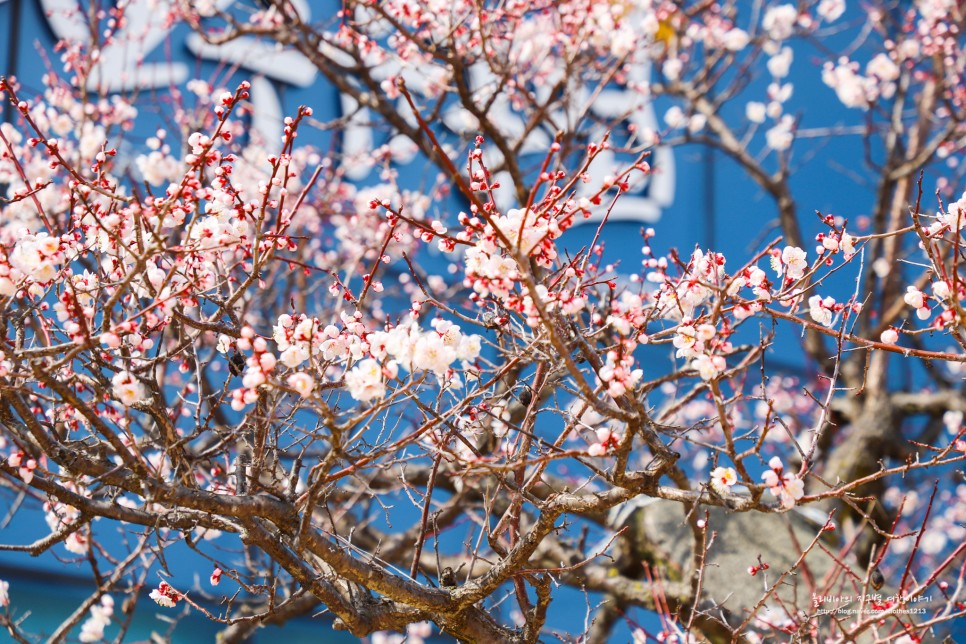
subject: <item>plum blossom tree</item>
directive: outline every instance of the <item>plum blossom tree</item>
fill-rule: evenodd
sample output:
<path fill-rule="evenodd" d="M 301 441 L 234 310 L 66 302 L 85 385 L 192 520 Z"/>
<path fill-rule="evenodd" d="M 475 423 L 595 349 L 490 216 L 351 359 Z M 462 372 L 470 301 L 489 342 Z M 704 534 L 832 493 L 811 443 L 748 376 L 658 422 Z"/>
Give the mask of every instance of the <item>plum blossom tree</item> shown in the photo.
<path fill-rule="evenodd" d="M 130 134 L 141 116 L 135 98 L 109 94 L 98 79 L 100 52 L 125 25 L 127 4 L 86 14 L 94 40 L 61 42 L 63 73 L 50 71 L 38 96 L 5 77 L 0 89 L 17 118 L 0 126 L 0 178 L 7 185 L 0 222 L 0 434 L 4 494 L 25 499 L 12 521 L 46 520 L 50 535 L 3 550 L 68 553 L 93 571 L 94 591 L 50 637 L 97 641 L 148 598 L 173 614 L 184 606 L 224 625 L 223 640 L 240 641 L 260 627 L 326 611 L 333 627 L 374 642 L 419 641 L 436 632 L 466 642 L 607 641 L 754 641 L 786 637 L 826 641 L 933 641 L 966 612 L 966 551 L 962 366 L 966 359 L 962 230 L 966 211 L 958 162 L 966 136 L 962 6 L 945 0 L 878 6 L 853 16 L 843 0 L 790 3 L 591 1 L 346 0 L 331 20 L 307 22 L 301 3 L 276 0 L 247 8 L 219 3 L 157 2 L 159 20 L 184 21 L 212 45 L 256 37 L 303 54 L 353 108 L 336 123 L 319 123 L 309 106 L 286 118 L 276 153 L 248 129 L 250 84 L 195 80 L 168 115 L 173 123 L 142 143 Z M 709 145 L 742 170 L 771 201 L 780 232 L 746 255 L 706 248 L 670 249 L 651 227 L 640 231 L 642 251 L 626 271 L 609 256 L 603 240 L 623 201 L 667 169 L 658 150 L 689 144 Z M 864 216 L 811 215 L 816 189 L 795 192 L 796 152 L 848 132 L 876 181 Z M 804 54 L 821 58 L 817 76 L 852 120 L 838 128 L 796 108 L 789 70 Z M 364 119 L 386 138 L 366 150 L 322 152 L 295 141 L 305 128 L 352 128 Z M 18 641 L 29 632 L 1 581 L 2 626 Z M 437 171 L 409 184 L 397 167 L 416 154 Z M 801 345 L 802 368 L 792 375 L 775 364 L 775 352 Z M 379 185 L 361 188 L 347 180 L 360 163 L 379 169 Z M 634 115 L 656 105 L 664 121 L 645 128 Z M 573 246 L 574 227 L 587 219 L 592 242 Z M 174 556 L 192 561 L 193 577 L 171 565 Z"/>

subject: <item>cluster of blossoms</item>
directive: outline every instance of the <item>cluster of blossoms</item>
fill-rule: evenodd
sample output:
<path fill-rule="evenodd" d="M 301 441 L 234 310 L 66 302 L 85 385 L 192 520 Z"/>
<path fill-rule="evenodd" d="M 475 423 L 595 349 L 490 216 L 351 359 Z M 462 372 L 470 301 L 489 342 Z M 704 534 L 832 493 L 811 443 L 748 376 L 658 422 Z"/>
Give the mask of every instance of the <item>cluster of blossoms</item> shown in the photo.
<path fill-rule="evenodd" d="M 835 299 L 830 296 L 824 298 L 819 295 L 813 295 L 808 299 L 809 311 L 811 318 L 820 324 L 826 327 L 831 327 L 834 315 L 844 309 L 844 305 L 836 303 Z"/>
<path fill-rule="evenodd" d="M 34 472 L 38 465 L 37 461 L 33 458 L 24 459 L 25 455 L 23 451 L 18 450 L 9 455 L 7 461 L 8 466 L 18 470 L 18 474 L 23 481 L 28 484 L 33 480 Z"/>
<path fill-rule="evenodd" d="M 827 253 L 835 254 L 842 251 L 845 260 L 848 261 L 856 252 L 855 243 L 855 239 L 850 233 L 843 231 L 839 232 L 834 229 L 826 233 L 820 233 L 815 237 L 818 244 L 816 247 L 816 253 L 821 256 Z"/>
<path fill-rule="evenodd" d="M 678 279 L 674 279 L 662 272 L 649 273 L 646 280 L 660 283 L 661 287 L 654 297 L 654 306 L 659 316 L 673 320 L 679 320 L 696 317 L 695 312 L 697 308 L 709 302 L 714 294 L 713 287 L 723 286 L 726 276 L 724 255 L 713 252 L 705 253 L 697 248 L 691 257 L 684 274 Z"/>
<path fill-rule="evenodd" d="M 605 3 L 570 0 L 557 3 L 554 12 L 528 12 L 529 3 L 516 1 L 488 8 L 485 21 L 467 2 L 448 3 L 443 9 L 434 2 L 401 1 L 387 2 L 384 10 L 408 30 L 418 42 L 448 42 L 457 47 L 479 48 L 479 41 L 499 43 L 506 51 L 507 62 L 517 71 L 519 82 L 543 87 L 554 80 L 560 69 L 553 59 L 567 60 L 580 55 L 620 61 L 665 60 L 662 72 L 670 79 L 678 78 L 689 62 L 683 52 L 698 46 L 721 52 L 737 52 L 747 47 L 751 39 L 747 31 L 739 28 L 723 15 L 709 12 L 690 18 L 674 3 L 646 3 L 635 0 L 615 0 Z M 445 85 L 447 68 L 441 68 L 407 39 L 391 49 L 380 49 L 375 53 L 395 63 L 393 75 L 407 74 L 421 78 L 428 96 L 434 86 Z M 515 88 L 511 88 L 511 102 L 516 98 Z"/>
<path fill-rule="evenodd" d="M 393 362 L 383 367 L 376 359 L 369 358 L 362 360 L 351 369 L 346 372 L 344 379 L 347 388 L 352 398 L 361 402 L 368 402 L 372 400 L 382 398 L 385 394 L 385 380 L 395 378 L 398 374 L 397 363 Z"/>
<path fill-rule="evenodd" d="M 727 292 L 730 297 L 737 298 L 742 288 L 751 288 L 755 299 L 751 301 L 740 300 L 734 305 L 733 314 L 735 320 L 739 322 L 761 311 L 764 307 L 765 303 L 771 300 L 770 283 L 765 272 L 757 266 L 752 266 L 733 276 Z"/>
<path fill-rule="evenodd" d="M 267 341 L 261 337 L 256 337 L 254 330 L 247 326 L 242 329 L 240 338 L 237 343 L 238 348 L 243 351 L 252 351 L 252 355 L 246 361 L 247 368 L 244 373 L 242 381 L 243 388 L 232 391 L 232 408 L 237 411 L 241 411 L 246 405 L 254 403 L 258 397 L 258 388 L 268 382 L 277 363 L 276 357 L 269 349 Z"/>
<path fill-rule="evenodd" d="M 915 286 L 909 285 L 903 299 L 905 303 L 916 310 L 917 317 L 921 320 L 928 320 L 931 316 L 931 310 L 929 306 L 927 296 Z M 945 294 L 948 294 L 948 286 Z"/>
<path fill-rule="evenodd" d="M 702 379 L 706 381 L 712 380 L 725 370 L 727 366 L 725 358 L 717 352 L 729 352 L 732 348 L 730 342 L 722 338 L 713 324 L 697 324 L 689 318 L 685 318 L 677 328 L 672 343 L 677 350 L 676 355 L 691 361 L 689 366 L 697 371 Z"/>
<path fill-rule="evenodd" d="M 933 273 L 934 281 L 929 285 L 932 295 L 930 296 L 916 285 L 907 286 L 903 299 L 906 304 L 914 309 L 918 319 L 925 321 L 932 317 L 934 309 L 940 311 L 930 323 L 935 330 L 958 324 L 959 314 L 959 302 L 966 294 L 962 281 L 955 273 L 954 267 L 935 266 Z M 926 256 L 933 260 L 938 241 L 951 232 L 956 239 L 966 222 L 966 192 L 958 200 L 950 202 L 936 214 L 934 222 L 925 229 L 925 235 L 918 247 L 926 252 Z M 890 342 L 884 337 L 883 342 Z M 886 333 L 895 330 L 890 328 Z M 934 303 L 940 305 L 935 308 Z"/>
<path fill-rule="evenodd" d="M 52 499 L 45 502 L 43 506 L 45 521 L 52 533 L 56 533 L 75 524 L 81 518 L 81 512 L 75 506 Z M 89 527 L 85 526 L 71 532 L 63 542 L 66 550 L 74 554 L 83 555 L 88 554 L 89 538 Z M 68 481 L 63 485 L 72 492 L 88 498 L 92 495 L 89 490 L 78 483 Z"/>
<path fill-rule="evenodd" d="M 361 320 L 361 313 L 350 315 L 342 313 L 343 330 L 333 325 L 323 326 L 317 318 L 285 314 L 279 316 L 273 335 L 280 352 L 277 360 L 264 338 L 256 337 L 250 328 L 244 329 L 237 348 L 254 352 L 248 359 L 242 389 L 233 392 L 233 407 L 240 409 L 257 399 L 257 388 L 267 383 L 278 362 L 291 369 L 297 369 L 314 356 L 318 365 L 344 363 L 349 366 L 343 375 L 344 383 L 353 399 L 366 402 L 383 397 L 387 381 L 396 380 L 400 367 L 410 372 L 420 370 L 433 373 L 440 381 L 456 387 L 461 383 L 453 367 L 458 360 L 465 365 L 478 358 L 481 348 L 481 336 L 461 333 L 459 326 L 438 317 L 431 321 L 432 330 L 423 331 L 415 322 L 371 332 Z M 304 371 L 288 375 L 286 383 L 303 397 L 310 396 L 317 384 L 316 378 Z"/>
<path fill-rule="evenodd" d="M 766 67 L 773 80 L 767 87 L 767 102 L 749 101 L 744 108 L 747 121 L 756 125 L 765 123 L 767 117 L 775 123 L 765 131 L 765 143 L 769 149 L 779 152 L 789 149 L 795 140 L 796 118 L 785 112 L 785 104 L 793 95 L 793 83 L 783 81 L 789 73 L 794 56 L 793 48 L 783 45 L 799 28 L 806 30 L 816 27 L 817 21 L 811 16 L 790 3 L 770 7 L 764 12 L 761 25 L 767 38 L 763 43 L 763 51 L 769 56 Z M 845 3 L 841 0 L 824 0 L 817 9 L 818 18 L 827 22 L 834 22 L 844 13 Z"/>
<path fill-rule="evenodd" d="M 330 197 L 335 212 L 330 221 L 332 229 L 333 248 L 325 252 L 325 265 L 338 265 L 335 260 L 340 254 L 346 258 L 341 264 L 348 268 L 357 265 L 363 259 L 370 261 L 377 259 L 385 262 L 389 260 L 388 256 L 379 257 L 374 249 L 379 248 L 387 236 L 391 234 L 394 250 L 398 253 L 414 254 L 421 245 L 429 242 L 424 229 L 416 227 L 410 230 L 397 215 L 402 210 L 409 219 L 421 222 L 425 220 L 431 205 L 430 195 L 402 189 L 392 184 L 385 183 L 374 186 L 358 187 L 347 184 L 338 184 L 338 194 Z M 438 235 L 444 228 L 433 226 Z M 447 239 L 441 237 L 440 244 Z"/>
<path fill-rule="evenodd" d="M 76 272 L 69 276 L 69 288 L 63 290 L 53 308 L 58 320 L 63 326 L 64 331 L 74 343 L 79 345 L 84 344 L 90 335 L 90 330 L 93 324 L 96 310 L 94 296 L 99 286 L 99 278 L 93 273 L 85 269 L 83 272 Z"/>
<path fill-rule="evenodd" d="M 71 199 L 55 182 L 61 165 L 59 159 L 71 159 L 81 167 L 97 165 L 108 156 L 104 149 L 107 132 L 131 129 L 137 111 L 126 98 L 118 95 L 93 101 L 75 91 L 75 85 L 48 72 L 42 78 L 45 88 L 42 100 L 30 103 L 21 101 L 17 108 L 45 134 L 27 138 L 11 123 L 0 124 L 4 136 L 11 146 L 0 145 L 0 183 L 9 185 L 6 196 L 12 198 L 4 206 L 4 216 L 0 224 L 0 239 L 4 244 L 16 240 L 20 229 L 25 226 L 31 230 L 41 230 L 44 217 L 61 216 L 71 208 Z M 18 89 L 12 79 L 6 79 L 9 86 Z"/>
<path fill-rule="evenodd" d="M 587 452 L 590 456 L 598 457 L 603 456 L 619 445 L 622 438 L 622 434 L 607 427 L 601 427 L 594 431 L 596 440 L 588 447 Z"/>
<path fill-rule="evenodd" d="M 606 356 L 606 362 L 601 368 L 598 375 L 601 382 L 607 385 L 608 394 L 615 398 L 623 395 L 640 381 L 643 375 L 643 369 L 633 369 L 635 362 L 633 355 L 633 349 L 636 344 L 632 341 L 625 341 L 622 351 L 609 351 Z"/>
<path fill-rule="evenodd" d="M 103 640 L 105 636 L 104 632 L 106 627 L 111 623 L 114 610 L 114 601 L 111 595 L 106 594 L 101 596 L 99 603 L 93 605 L 90 609 L 90 616 L 82 625 L 79 636 L 80 642 L 99 642 Z"/>
<path fill-rule="evenodd" d="M 244 215 L 244 207 L 240 213 L 235 206 L 237 195 L 227 184 L 209 189 L 204 208 L 204 215 L 193 220 L 189 228 L 188 236 L 191 247 L 200 251 L 219 251 L 232 252 L 240 244 L 245 244 L 249 238 L 249 224 Z M 280 240 L 283 248 L 288 246 L 286 240 Z M 249 205 L 247 210 L 252 211 L 253 207 Z"/>
<path fill-rule="evenodd" d="M 434 330 L 424 332 L 415 324 L 397 327 L 384 332 L 377 332 L 371 335 L 369 353 L 375 358 L 380 360 L 390 358 L 409 371 L 419 369 L 431 371 L 442 378 L 455 360 L 470 361 L 477 357 L 481 348 L 481 336 L 463 334 L 458 326 L 444 319 L 436 318 L 430 322 Z"/>
<path fill-rule="evenodd" d="M 796 7 L 791 4 L 783 4 L 770 7 L 767 9 L 762 18 L 762 26 L 769 38 L 774 42 L 778 42 L 789 39 L 794 33 L 796 26 L 806 17 L 801 15 Z"/>
<path fill-rule="evenodd" d="M 122 348 L 133 357 L 142 355 L 155 346 L 155 340 L 150 336 L 151 332 L 164 326 L 159 317 L 152 313 L 148 313 L 145 317 L 145 323 L 143 327 L 135 321 L 131 320 L 115 325 L 112 329 L 101 334 L 97 340 L 111 351 L 115 351 Z"/>
<path fill-rule="evenodd" d="M 719 355 L 711 355 L 706 353 L 702 353 L 695 358 L 691 364 L 691 368 L 697 371 L 702 380 L 707 381 L 713 380 L 728 368 L 725 358 Z"/>
<path fill-rule="evenodd" d="M 896 83 L 901 70 L 894 60 L 887 53 L 879 53 L 867 65 L 865 75 L 859 74 L 859 63 L 851 62 L 845 57 L 839 59 L 836 63 L 826 62 L 823 69 L 822 79 L 825 84 L 835 90 L 837 97 L 846 107 L 867 109 L 879 98 L 888 99 L 895 95 Z"/>
<path fill-rule="evenodd" d="M 648 308 L 645 304 L 645 297 L 629 290 L 625 290 L 611 302 L 611 312 L 606 319 L 605 323 L 623 337 L 628 338 L 633 336 L 639 329 L 643 329 L 648 319 Z M 646 339 L 646 335 L 638 337 L 638 341 L 643 343 Z"/>
<path fill-rule="evenodd" d="M 926 230 L 930 237 L 938 237 L 949 231 L 956 232 L 961 231 L 966 224 L 966 192 L 964 192 L 959 199 L 946 205 L 946 207 L 936 214 L 936 218 L 934 222 L 928 226 Z"/>
<path fill-rule="evenodd" d="M 512 296 L 521 276 L 516 257 L 531 257 L 538 265 L 550 268 L 557 256 L 555 241 L 565 229 L 553 216 L 520 209 L 511 209 L 504 215 L 491 216 L 490 223 L 485 223 L 478 218 L 461 214 L 460 221 L 466 228 L 456 236 L 462 241 L 469 241 L 475 237 L 475 242 L 464 254 L 465 275 L 464 286 L 473 289 L 481 298 L 496 297 L 508 308 L 515 310 L 520 308 Z"/>
<path fill-rule="evenodd" d="M 549 313 L 559 309 L 565 315 L 575 315 L 584 309 L 588 299 L 581 294 L 579 287 L 573 288 L 567 288 L 566 283 L 554 291 L 542 284 L 536 285 L 537 296 L 544 305 L 544 309 Z M 531 296 L 527 294 L 522 299 L 522 312 L 529 326 L 536 327 L 539 323 L 540 314 Z M 564 273 L 565 278 L 572 278 L 577 274 L 573 268 L 568 268 Z"/>
<path fill-rule="evenodd" d="M 173 155 L 170 145 L 166 141 L 166 130 L 158 130 L 155 136 L 147 138 L 146 145 L 151 150 L 148 154 L 138 155 L 135 159 L 135 164 L 144 180 L 155 187 L 171 183 L 181 178 L 184 173 L 184 167 L 180 159 Z"/>
<path fill-rule="evenodd" d="M 370 358 L 364 360 L 345 373 L 345 382 L 353 398 L 363 402 L 384 396 L 385 381 L 397 378 L 399 366 L 411 372 L 421 370 L 433 373 L 441 381 L 453 386 L 459 386 L 459 380 L 452 367 L 457 360 L 465 365 L 478 357 L 481 349 L 481 336 L 462 333 L 459 326 L 447 320 L 437 318 L 431 321 L 432 331 L 423 331 L 414 323 L 368 334 L 366 338 Z"/>
<path fill-rule="evenodd" d="M 318 319 L 299 315 L 281 314 L 274 329 L 273 337 L 279 351 L 278 361 L 294 370 L 309 359 L 312 354 L 330 359 L 341 357 L 347 350 L 354 355 L 362 355 L 361 339 L 356 333 L 343 338 L 339 329 L 333 325 L 322 326 Z"/>
<path fill-rule="evenodd" d="M 666 274 L 666 263 L 660 268 L 655 260 L 646 260 L 644 265 L 659 269 L 646 275 L 648 281 L 662 284 L 656 293 L 624 291 L 610 302 L 611 311 L 603 321 L 623 338 L 633 337 L 639 343 L 651 342 L 645 327 L 656 314 L 666 319 L 679 320 L 672 339 L 677 356 L 687 359 L 691 368 L 705 381 L 713 380 L 727 369 L 726 355 L 734 349 L 728 339 L 732 332 L 726 317 L 721 331 L 711 324 L 697 322 L 692 317 L 717 294 L 714 286 L 726 286 L 726 295 L 734 300 L 732 312 L 735 321 L 739 322 L 763 310 L 764 304 L 773 300 L 772 285 L 764 271 L 753 265 L 730 277 L 724 272 L 725 260 L 721 254 L 695 250 L 682 277 L 675 279 Z M 809 267 L 805 251 L 793 246 L 771 252 L 772 266 L 786 286 L 804 278 Z M 613 352 L 600 379 L 610 385 L 614 374 L 625 376 L 631 385 L 637 382 L 630 356 L 636 346 L 633 341 L 624 340 L 622 353 Z M 855 254 L 855 238 L 841 230 L 834 230 L 819 236 L 822 252 L 831 255 L 840 253 L 846 262 Z M 808 302 L 811 317 L 827 327 L 831 324 L 834 314 L 847 308 L 830 297 L 813 296 Z M 800 301 L 797 290 L 792 290 L 789 297 L 784 297 L 781 303 L 792 308 Z M 738 296 L 744 287 L 752 289 L 755 300 L 744 300 Z M 613 389 L 622 393 L 628 388 L 619 377 Z M 849 309 L 859 312 L 858 304 Z M 832 224 L 834 219 L 828 216 L 827 223 Z M 645 254 L 650 253 L 650 247 L 644 247 Z"/>
<path fill-rule="evenodd" d="M 804 494 L 804 482 L 792 473 L 784 473 L 784 467 L 780 458 L 776 456 L 769 461 L 769 469 L 762 474 L 762 479 L 772 495 L 779 499 L 782 508 L 789 509 L 795 505 L 796 501 L 802 498 Z"/>
<path fill-rule="evenodd" d="M 44 232 L 33 234 L 21 228 L 20 237 L 6 261 L 0 255 L 0 296 L 12 296 L 21 288 L 26 288 L 27 292 L 35 296 L 42 295 L 46 286 L 57 277 L 61 266 L 66 260 L 67 243 Z"/>
<path fill-rule="evenodd" d="M 781 82 L 789 73 L 794 56 L 792 47 L 780 45 L 783 39 L 767 41 L 764 49 L 770 56 L 767 62 L 767 69 L 773 80 L 767 87 L 767 103 L 756 101 L 748 101 L 745 110 L 747 121 L 757 125 L 765 123 L 767 117 L 775 122 L 765 133 L 765 141 L 768 148 L 778 152 L 789 149 L 794 140 L 794 132 L 797 120 L 792 116 L 784 113 L 784 105 L 793 95 L 793 85 L 789 82 Z M 765 17 L 774 17 L 782 8 L 776 7 L 770 10 Z M 781 21 L 773 20 L 777 24 Z"/>

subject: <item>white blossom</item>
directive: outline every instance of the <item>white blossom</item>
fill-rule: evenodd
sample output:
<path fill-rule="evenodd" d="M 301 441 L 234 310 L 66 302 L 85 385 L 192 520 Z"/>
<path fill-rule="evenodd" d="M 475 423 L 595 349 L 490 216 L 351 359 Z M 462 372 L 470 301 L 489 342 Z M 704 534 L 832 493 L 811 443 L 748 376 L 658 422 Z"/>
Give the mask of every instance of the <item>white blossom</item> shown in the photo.
<path fill-rule="evenodd" d="M 172 608 L 176 606 L 176 601 L 164 593 L 155 588 L 148 596 L 157 603 L 160 607 Z"/>
<path fill-rule="evenodd" d="M 353 368 L 345 373 L 344 381 L 352 398 L 361 402 L 365 402 L 383 397 L 385 393 L 385 386 L 382 379 L 382 370 L 378 362 L 373 359 L 364 359 Z"/>
<path fill-rule="evenodd" d="M 702 380 L 707 381 L 712 380 L 722 373 L 726 368 L 726 362 L 724 356 L 701 354 L 691 363 L 691 368 L 697 370 Z"/>
<path fill-rule="evenodd" d="M 671 107 L 665 112 L 664 119 L 665 123 L 672 129 L 684 128 L 688 124 L 688 119 L 681 108 L 675 105 Z"/>
<path fill-rule="evenodd" d="M 851 258 L 855 254 L 854 239 L 849 233 L 842 233 L 840 240 L 840 247 L 844 254 L 844 258 L 847 260 Z"/>
<path fill-rule="evenodd" d="M 114 611 L 114 599 L 109 595 L 105 594 L 101 598 L 99 603 L 90 607 L 90 616 L 82 625 L 79 636 L 80 642 L 97 642 L 103 640 L 105 627 L 109 625 Z"/>
<path fill-rule="evenodd" d="M 672 343 L 677 350 L 676 356 L 686 358 L 694 358 L 703 348 L 703 344 L 699 343 L 695 328 L 691 325 L 681 325 L 676 330 Z"/>
<path fill-rule="evenodd" d="M 866 68 L 866 73 L 871 76 L 874 76 L 883 81 L 892 82 L 898 79 L 900 72 L 899 66 L 894 62 L 888 54 L 884 53 L 879 53 L 870 60 Z"/>
<path fill-rule="evenodd" d="M 833 316 L 832 306 L 836 303 L 834 299 L 830 297 L 823 298 L 819 295 L 815 295 L 809 298 L 810 315 L 812 319 L 826 327 L 831 327 Z"/>
<path fill-rule="evenodd" d="M 806 259 L 806 252 L 798 247 L 786 246 L 783 250 L 781 256 L 781 261 L 784 266 L 784 272 L 786 277 L 793 280 L 798 280 L 804 277 L 805 271 L 808 267 Z"/>
<path fill-rule="evenodd" d="M 766 132 L 766 143 L 768 147 L 776 151 L 782 151 L 788 149 L 794 141 L 794 136 L 793 132 L 794 124 L 794 118 L 789 115 L 784 115 L 778 123 Z"/>
<path fill-rule="evenodd" d="M 857 64 L 849 62 L 847 58 L 842 57 L 836 66 L 829 62 L 824 65 L 822 75 L 823 82 L 835 91 L 838 98 L 846 107 L 867 109 L 870 103 L 876 99 L 878 94 L 875 80 L 864 77 L 857 72 Z"/>
<path fill-rule="evenodd" d="M 778 54 L 771 56 L 767 63 L 767 67 L 771 75 L 776 78 L 783 78 L 788 75 L 791 64 L 793 60 L 793 51 L 791 47 L 783 47 Z"/>
<path fill-rule="evenodd" d="M 881 342 L 888 344 L 896 344 L 898 340 L 899 336 L 898 331 L 894 328 L 890 327 L 881 333 L 880 338 Z"/>
<path fill-rule="evenodd" d="M 314 389 L 316 384 L 314 378 L 309 374 L 302 372 L 298 372 L 290 375 L 287 379 L 288 386 L 295 390 L 298 394 L 304 398 L 309 397 Z"/>
<path fill-rule="evenodd" d="M 121 371 L 112 378 L 113 392 L 118 401 L 127 407 L 143 401 L 148 398 L 148 393 L 145 387 L 134 375 L 127 371 Z"/>
<path fill-rule="evenodd" d="M 737 475 L 735 469 L 727 466 L 727 468 L 719 466 L 712 470 L 710 477 L 710 483 L 712 488 L 719 494 L 726 494 L 731 491 L 731 487 L 737 483 Z"/>
<path fill-rule="evenodd" d="M 741 51 L 750 43 L 750 35 L 744 30 L 736 28 L 732 28 L 723 35 L 722 42 L 725 48 L 731 51 Z"/>
<path fill-rule="evenodd" d="M 846 7 L 845 0 L 821 0 L 817 8 L 818 15 L 824 20 L 828 22 L 832 22 L 838 19 L 844 14 Z"/>
<path fill-rule="evenodd" d="M 85 555 L 88 553 L 87 540 L 85 536 L 79 531 L 70 534 L 64 541 L 65 549 L 72 554 Z"/>
<path fill-rule="evenodd" d="M 219 334 L 216 349 L 218 352 L 224 355 L 227 354 L 231 346 L 232 342 L 231 338 L 224 334 Z M 110 345 L 110 343 L 104 342 L 103 335 L 101 342 Z"/>
<path fill-rule="evenodd" d="M 798 17 L 798 10 L 793 4 L 785 4 L 771 7 L 766 11 L 762 21 L 762 25 L 765 31 L 772 40 L 779 41 L 784 40 L 790 37 L 794 32 L 794 27 Z"/>
<path fill-rule="evenodd" d="M 438 375 L 443 375 L 449 367 L 457 358 L 457 354 L 454 348 L 447 345 L 439 335 L 434 333 L 426 333 L 417 342 L 413 354 L 413 368 L 435 372 Z"/>
<path fill-rule="evenodd" d="M 766 118 L 766 108 L 764 103 L 753 101 L 746 103 L 745 113 L 747 119 L 753 123 L 760 124 L 764 122 Z"/>
<path fill-rule="evenodd" d="M 914 286 L 908 286 L 903 298 L 905 303 L 910 306 L 917 309 L 922 308 L 925 302 L 925 296 L 919 289 Z"/>
<path fill-rule="evenodd" d="M 941 300 L 947 300 L 950 296 L 950 290 L 948 282 L 944 280 L 938 280 L 932 284 L 932 290 L 934 295 Z"/>
<path fill-rule="evenodd" d="M 778 498 L 783 509 L 791 509 L 797 501 L 804 496 L 804 482 L 792 473 L 783 473 L 783 465 L 779 457 L 773 457 L 769 462 L 769 469 L 762 474 L 763 481 L 773 496 Z"/>

